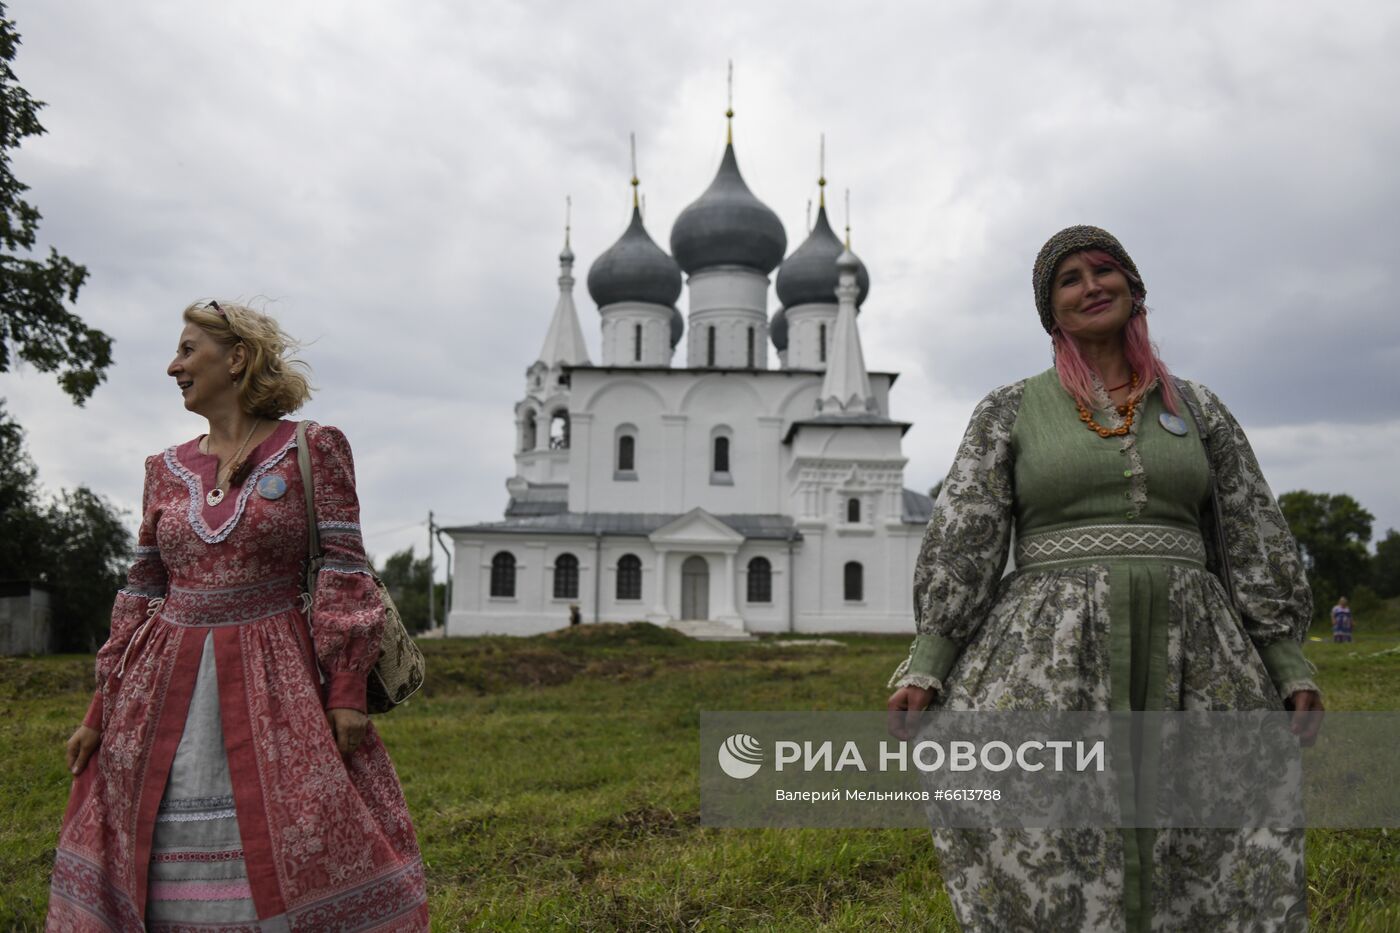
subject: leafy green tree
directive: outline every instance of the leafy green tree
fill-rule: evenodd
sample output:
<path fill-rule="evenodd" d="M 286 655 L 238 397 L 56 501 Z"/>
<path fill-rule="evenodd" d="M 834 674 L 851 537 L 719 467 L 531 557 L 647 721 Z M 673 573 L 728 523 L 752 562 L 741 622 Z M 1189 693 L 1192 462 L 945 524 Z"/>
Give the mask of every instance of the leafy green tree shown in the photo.
<path fill-rule="evenodd" d="M 131 540 L 120 515 L 109 503 L 86 488 L 61 493 L 56 500 L 46 503 L 41 496 L 33 465 L 24 446 L 23 430 L 6 416 L 0 404 L 0 579 L 42 583 L 52 594 L 53 629 L 59 650 L 91 650 L 101 641 L 108 626 L 115 593 L 122 583 L 131 554 Z"/>
<path fill-rule="evenodd" d="M 53 593 L 53 618 L 58 650 L 71 651 L 94 650 L 106 636 L 116 591 L 123 585 L 131 556 L 131 536 L 123 524 L 120 514 L 105 499 L 82 486 L 72 492 L 62 492 L 46 511 L 44 523 L 45 538 L 44 561 L 38 577 Z"/>
<path fill-rule="evenodd" d="M 1325 614 L 1338 596 L 1349 594 L 1359 585 L 1369 580 L 1372 562 L 1366 546 L 1371 537 L 1374 516 L 1349 495 L 1317 493 L 1301 490 L 1286 493 L 1279 498 L 1280 507 L 1300 548 L 1314 594 L 1314 605 L 1319 614 Z"/>
<path fill-rule="evenodd" d="M 428 583 L 430 570 L 428 557 L 414 560 L 414 550 L 411 546 L 388 557 L 378 572 L 395 601 L 408 632 L 420 632 L 428 629 Z M 445 585 L 439 583 L 433 585 L 434 601 L 434 618 L 440 626 L 444 620 Z"/>
<path fill-rule="evenodd" d="M 1383 539 L 1377 543 L 1376 552 L 1371 561 L 1371 586 L 1381 598 L 1392 598 L 1400 595 L 1400 532 L 1391 527 Z"/>
<path fill-rule="evenodd" d="M 88 326 L 65 305 L 74 302 L 88 274 L 86 269 L 51 248 L 46 259 L 33 256 L 41 213 L 21 196 L 29 188 L 12 175 L 10 154 L 25 138 L 45 133 L 37 114 L 44 104 L 32 98 L 19 83 L 11 65 L 21 40 L 18 32 L 0 1 L 0 372 L 10 372 L 17 359 L 26 361 L 41 372 L 55 373 L 63 390 L 79 405 L 89 398 L 112 364 L 112 339 L 104 333 Z"/>

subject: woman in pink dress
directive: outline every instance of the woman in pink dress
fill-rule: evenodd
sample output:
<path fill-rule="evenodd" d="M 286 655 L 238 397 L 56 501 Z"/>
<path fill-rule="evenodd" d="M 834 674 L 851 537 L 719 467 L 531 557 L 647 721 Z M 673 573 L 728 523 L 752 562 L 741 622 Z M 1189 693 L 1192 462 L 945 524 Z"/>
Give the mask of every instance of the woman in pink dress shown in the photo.
<path fill-rule="evenodd" d="M 309 382 L 287 353 L 293 345 L 272 319 L 249 308 L 212 302 L 187 307 L 176 355 L 168 369 L 190 410 L 208 419 L 208 434 L 147 458 L 137 558 L 115 603 L 109 639 L 97 655 L 97 689 L 85 720 L 67 743 L 68 764 L 75 778 L 57 849 L 48 916 L 50 930 L 427 930 L 425 878 L 411 820 L 388 753 L 365 713 L 366 675 L 376 662 L 385 617 L 363 551 L 350 447 L 337 428 L 307 425 L 319 529 L 326 558 L 307 623 L 301 584 L 309 534 L 296 449 L 296 422 L 282 420 L 309 398 Z"/>

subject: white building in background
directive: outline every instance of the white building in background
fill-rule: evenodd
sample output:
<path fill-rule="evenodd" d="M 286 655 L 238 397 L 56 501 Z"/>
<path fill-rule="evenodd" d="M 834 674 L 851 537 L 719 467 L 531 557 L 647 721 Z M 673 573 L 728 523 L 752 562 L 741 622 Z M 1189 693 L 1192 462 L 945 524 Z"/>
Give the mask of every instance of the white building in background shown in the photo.
<path fill-rule="evenodd" d="M 866 371 L 856 320 L 870 286 L 866 269 L 833 232 L 823 202 L 807 240 L 785 259 L 786 235 L 778 217 L 751 193 L 739 171 L 731 137 L 715 180 L 676 220 L 669 238 L 674 259 L 651 240 L 636 204 L 627 230 L 590 268 L 586 285 L 601 317 L 601 363 L 588 358 L 572 294 L 574 257 L 566 237 L 559 279 L 560 295 L 538 359 L 527 370 L 526 396 L 516 405 L 516 473 L 506 483 L 510 498 L 502 521 L 446 529 L 455 541 L 453 592 L 447 635 L 534 634 L 567 626 L 573 605 L 584 622 L 647 620 L 709 638 L 760 632 L 909 632 L 913 564 L 933 502 L 903 485 L 902 437 L 910 425 L 889 417 L 889 394 L 897 374 Z M 769 285 L 775 269 L 779 309 L 768 316 Z M 688 289 L 688 314 L 679 313 L 683 271 Z M 769 368 L 769 341 L 777 351 L 777 367 Z M 684 336 L 680 364 L 672 361 Z"/>

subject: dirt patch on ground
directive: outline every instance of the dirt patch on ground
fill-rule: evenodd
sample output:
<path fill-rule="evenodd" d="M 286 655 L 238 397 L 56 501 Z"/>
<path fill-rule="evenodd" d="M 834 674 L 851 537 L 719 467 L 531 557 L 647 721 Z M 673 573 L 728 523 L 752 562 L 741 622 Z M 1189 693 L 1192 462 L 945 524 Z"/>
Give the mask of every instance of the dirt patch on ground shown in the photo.
<path fill-rule="evenodd" d="M 562 629 L 539 636 L 544 641 L 584 644 L 591 646 L 671 646 L 689 644 L 692 640 L 676 631 L 645 622 L 625 623 L 586 623 Z"/>

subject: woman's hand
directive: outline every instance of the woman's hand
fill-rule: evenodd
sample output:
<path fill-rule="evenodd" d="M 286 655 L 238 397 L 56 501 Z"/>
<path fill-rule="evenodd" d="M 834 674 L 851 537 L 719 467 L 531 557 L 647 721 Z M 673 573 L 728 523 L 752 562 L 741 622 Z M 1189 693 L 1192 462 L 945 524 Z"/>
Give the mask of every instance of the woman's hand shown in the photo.
<path fill-rule="evenodd" d="M 1285 702 L 1285 708 L 1292 711 L 1291 730 L 1299 739 L 1299 744 L 1304 747 L 1310 747 L 1314 745 L 1320 730 L 1324 713 L 1324 709 L 1319 692 L 1309 690 L 1300 690 L 1293 693 Z"/>
<path fill-rule="evenodd" d="M 365 736 L 369 720 L 366 714 L 357 710 L 346 708 L 334 708 L 327 711 L 327 717 L 339 751 L 344 758 L 348 759 L 362 742 Z"/>
<path fill-rule="evenodd" d="M 888 716 L 887 727 L 890 734 L 902 740 L 908 740 L 916 730 L 921 714 L 933 701 L 936 693 L 932 690 L 910 685 L 899 688 L 889 699 L 887 705 Z"/>
<path fill-rule="evenodd" d="M 100 744 L 102 733 L 85 725 L 79 725 L 66 744 L 66 757 L 67 767 L 74 776 L 79 775 L 84 769 L 89 759 L 95 752 Z"/>

